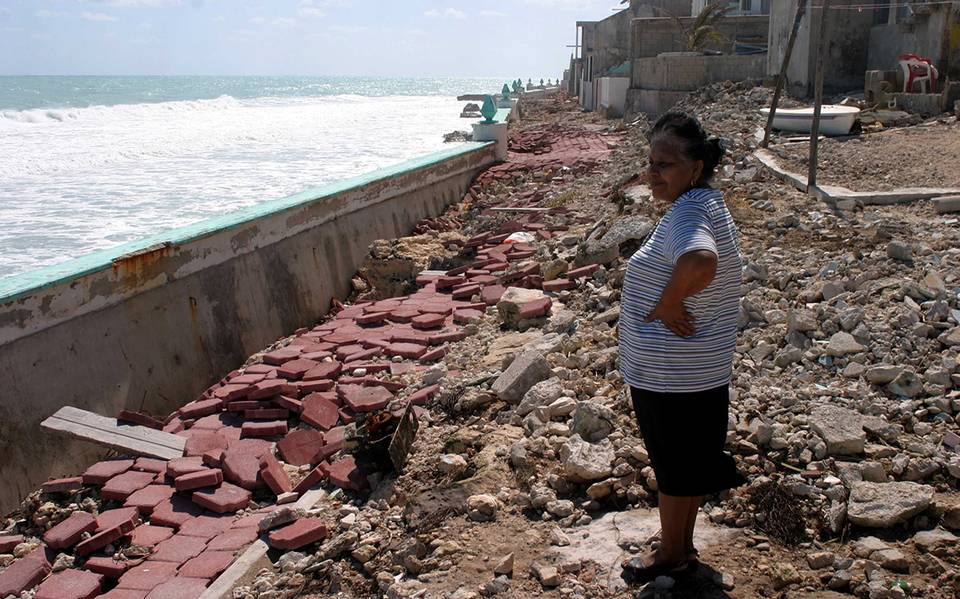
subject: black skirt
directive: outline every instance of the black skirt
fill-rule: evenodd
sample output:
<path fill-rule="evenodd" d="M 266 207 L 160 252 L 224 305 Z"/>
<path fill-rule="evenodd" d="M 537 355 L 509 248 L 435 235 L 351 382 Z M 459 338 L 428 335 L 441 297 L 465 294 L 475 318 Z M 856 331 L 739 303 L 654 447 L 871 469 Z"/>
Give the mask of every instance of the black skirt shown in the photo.
<path fill-rule="evenodd" d="M 725 385 L 710 390 L 687 393 L 660 393 L 631 388 L 633 405 L 643 439 L 655 473 L 660 493 L 670 496 L 687 497 L 709 495 L 746 484 L 745 478 L 738 472 L 733 457 L 724 451 L 728 424 L 729 386 Z"/>

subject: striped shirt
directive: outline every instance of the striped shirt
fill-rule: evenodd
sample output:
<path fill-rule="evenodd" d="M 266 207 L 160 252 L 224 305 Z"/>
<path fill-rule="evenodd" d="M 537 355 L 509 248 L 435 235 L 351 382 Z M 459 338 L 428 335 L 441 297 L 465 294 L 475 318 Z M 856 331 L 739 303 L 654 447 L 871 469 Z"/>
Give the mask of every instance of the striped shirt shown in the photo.
<path fill-rule="evenodd" d="M 645 391 L 676 393 L 703 391 L 730 383 L 736 339 L 742 268 L 737 229 L 719 191 L 705 188 L 689 190 L 678 198 L 662 218 L 645 244 L 630 258 L 623 286 L 619 324 L 619 356 L 621 373 L 629 385 Z M 644 323 L 645 317 L 653 311 L 670 279 L 677 261 L 683 254 L 699 250 L 707 250 L 719 256 L 716 276 L 707 288 L 683 302 L 694 318 L 695 334 L 687 339 L 677 336 L 658 320 L 651 323 Z"/>

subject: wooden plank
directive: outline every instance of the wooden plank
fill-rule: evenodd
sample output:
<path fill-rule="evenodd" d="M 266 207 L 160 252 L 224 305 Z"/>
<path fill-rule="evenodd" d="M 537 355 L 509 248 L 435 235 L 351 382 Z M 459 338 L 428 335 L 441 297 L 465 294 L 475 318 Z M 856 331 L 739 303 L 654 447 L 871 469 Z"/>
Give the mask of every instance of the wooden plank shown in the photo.
<path fill-rule="evenodd" d="M 119 435 L 143 440 L 174 449 L 182 449 L 186 440 L 179 436 L 142 426 L 119 422 L 116 418 L 105 417 L 98 414 L 70 406 L 66 406 L 58 411 L 54 416 L 88 426 L 112 431 Z"/>
<path fill-rule="evenodd" d="M 506 212 L 529 213 L 538 213 L 549 212 L 552 208 L 534 207 L 495 207 L 490 209 L 491 212 Z"/>
<path fill-rule="evenodd" d="M 239 581 L 267 554 L 268 546 L 262 539 L 258 539 L 250 546 L 234 561 L 232 565 L 217 578 L 205 591 L 199 599 L 232 599 L 232 591 Z M 326 491 L 322 489 L 313 489 L 304 494 L 296 503 L 290 506 L 294 509 L 300 509 L 309 510 L 321 499 L 326 495 Z"/>
<path fill-rule="evenodd" d="M 137 425 L 122 425 L 114 418 L 110 418 L 69 406 L 66 406 L 42 422 L 41 427 L 73 437 L 103 445 L 126 453 L 164 459 L 173 459 L 182 457 L 186 438 Z"/>

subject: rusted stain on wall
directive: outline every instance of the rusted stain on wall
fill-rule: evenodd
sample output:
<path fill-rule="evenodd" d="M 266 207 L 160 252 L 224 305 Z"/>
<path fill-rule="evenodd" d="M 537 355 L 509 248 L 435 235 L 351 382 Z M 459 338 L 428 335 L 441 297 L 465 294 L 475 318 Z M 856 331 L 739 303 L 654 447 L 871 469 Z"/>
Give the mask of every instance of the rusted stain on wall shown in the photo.
<path fill-rule="evenodd" d="M 175 255 L 176 251 L 172 243 L 164 242 L 146 248 L 142 250 L 121 256 L 112 261 L 112 269 L 117 281 L 124 287 L 129 288 L 139 287 L 148 281 L 152 280 L 161 275 L 166 276 L 166 260 Z"/>

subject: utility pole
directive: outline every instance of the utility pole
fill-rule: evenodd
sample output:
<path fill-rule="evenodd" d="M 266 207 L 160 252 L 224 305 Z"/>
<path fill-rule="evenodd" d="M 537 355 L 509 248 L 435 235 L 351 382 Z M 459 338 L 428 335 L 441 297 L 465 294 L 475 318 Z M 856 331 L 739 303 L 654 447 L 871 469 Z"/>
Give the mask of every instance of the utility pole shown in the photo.
<path fill-rule="evenodd" d="M 792 29 L 782 63 L 766 126 L 763 140 L 761 144 L 762 149 L 768 147 L 775 116 L 786 80 L 787 72 L 791 59 L 795 43 L 804 13 L 805 13 L 808 0 L 798 0 L 798 5 Z"/>
<path fill-rule="evenodd" d="M 831 0 L 822 0 L 821 17 L 817 52 L 816 73 L 815 108 L 811 130 L 808 179 L 808 193 L 817 186 L 819 136 L 823 99 L 824 75 L 824 62 L 826 46 L 825 40 L 827 27 L 826 26 Z"/>

